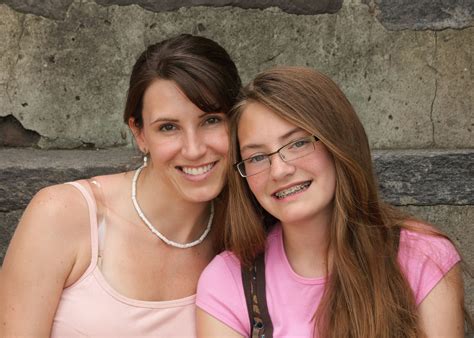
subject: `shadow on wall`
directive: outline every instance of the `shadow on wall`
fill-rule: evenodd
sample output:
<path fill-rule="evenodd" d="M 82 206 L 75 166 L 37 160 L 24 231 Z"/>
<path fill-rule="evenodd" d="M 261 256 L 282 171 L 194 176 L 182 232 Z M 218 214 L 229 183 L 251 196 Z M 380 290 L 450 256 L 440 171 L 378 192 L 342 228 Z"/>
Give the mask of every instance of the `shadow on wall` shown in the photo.
<path fill-rule="evenodd" d="M 37 132 L 31 130 L 25 129 L 21 123 L 12 115 L 8 115 L 3 117 L 0 116 L 0 147 L 36 147 L 41 137 Z"/>

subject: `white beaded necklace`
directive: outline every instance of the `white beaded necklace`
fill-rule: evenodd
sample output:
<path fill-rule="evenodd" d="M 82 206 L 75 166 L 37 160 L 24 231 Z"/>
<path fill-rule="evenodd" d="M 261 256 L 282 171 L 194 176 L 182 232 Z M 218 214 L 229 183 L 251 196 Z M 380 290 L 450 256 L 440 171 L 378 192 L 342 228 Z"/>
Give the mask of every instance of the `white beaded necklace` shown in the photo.
<path fill-rule="evenodd" d="M 141 170 L 147 165 L 143 165 L 137 169 L 134 175 L 132 182 L 132 201 L 135 209 L 137 213 L 140 218 L 147 226 L 149 230 L 167 244 L 174 247 L 184 249 L 192 247 L 197 245 L 201 243 L 206 237 L 211 229 L 213 219 L 214 215 L 214 205 L 211 201 L 211 210 L 209 218 L 206 229 L 204 231 L 198 239 L 192 242 L 186 243 L 179 243 L 171 240 L 167 238 L 154 227 L 144 214 L 139 205 L 136 197 L 136 193 L 137 181 Z"/>

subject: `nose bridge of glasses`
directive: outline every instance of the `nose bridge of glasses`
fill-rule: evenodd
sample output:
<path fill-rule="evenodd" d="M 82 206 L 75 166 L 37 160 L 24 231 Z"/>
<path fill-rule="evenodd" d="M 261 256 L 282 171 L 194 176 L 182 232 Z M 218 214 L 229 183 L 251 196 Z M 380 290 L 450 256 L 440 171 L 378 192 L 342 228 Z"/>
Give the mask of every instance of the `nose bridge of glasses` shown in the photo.
<path fill-rule="evenodd" d="M 287 146 L 285 146 L 271 153 L 267 154 L 268 161 L 271 166 L 272 161 L 271 160 L 272 156 L 278 154 L 278 155 L 282 161 L 287 162 L 287 159 L 284 153 L 284 148 Z"/>

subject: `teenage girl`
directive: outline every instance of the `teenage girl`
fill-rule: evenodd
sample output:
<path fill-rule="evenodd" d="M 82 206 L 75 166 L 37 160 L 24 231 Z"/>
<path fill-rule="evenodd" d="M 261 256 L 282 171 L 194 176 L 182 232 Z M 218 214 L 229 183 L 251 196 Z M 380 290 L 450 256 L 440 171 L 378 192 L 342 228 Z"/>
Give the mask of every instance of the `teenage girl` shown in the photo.
<path fill-rule="evenodd" d="M 241 278 L 241 266 L 249 267 L 261 251 L 265 256 L 266 299 L 275 337 L 393 338 L 412 337 L 464 337 L 463 290 L 459 254 L 447 237 L 426 223 L 412 219 L 384 203 L 379 196 L 366 134 L 352 106 L 336 84 L 323 74 L 308 68 L 289 67 L 272 69 L 259 74 L 243 91 L 231 117 L 231 160 L 235 163 L 229 174 L 230 199 L 228 208 L 227 251 L 217 256 L 204 271 L 199 282 L 197 297 L 198 336 L 234 337 L 249 336 L 251 325 Z"/>

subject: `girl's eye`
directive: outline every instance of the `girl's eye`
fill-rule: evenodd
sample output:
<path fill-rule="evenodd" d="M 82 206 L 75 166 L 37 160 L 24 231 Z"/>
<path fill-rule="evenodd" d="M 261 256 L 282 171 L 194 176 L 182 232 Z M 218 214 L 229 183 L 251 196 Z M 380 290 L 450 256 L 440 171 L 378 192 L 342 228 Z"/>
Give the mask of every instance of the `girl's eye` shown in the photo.
<path fill-rule="evenodd" d="M 248 159 L 249 163 L 256 163 L 254 164 L 264 161 L 266 159 L 267 155 L 263 154 L 259 154 L 261 155 L 256 155 L 251 157 L 251 158 Z"/>
<path fill-rule="evenodd" d="M 170 123 L 165 123 L 167 124 L 164 124 L 159 127 L 159 131 L 165 132 L 172 131 L 176 129 L 176 126 Z"/>
<path fill-rule="evenodd" d="M 300 148 L 308 144 L 310 142 L 306 139 L 301 139 L 303 140 L 298 140 L 293 143 L 292 146 L 294 148 Z"/>

